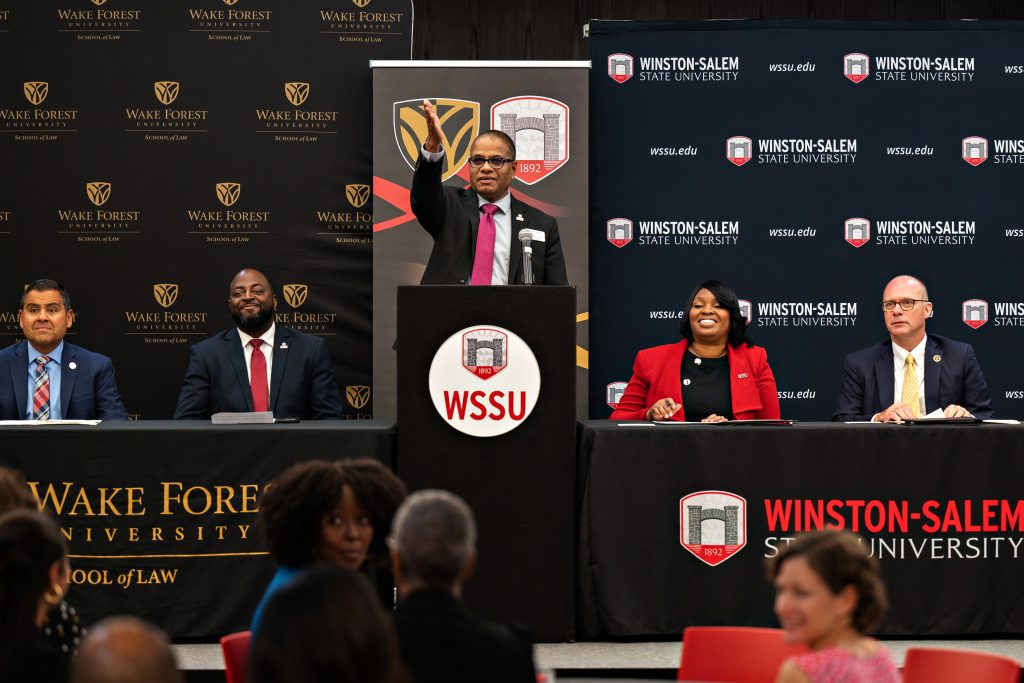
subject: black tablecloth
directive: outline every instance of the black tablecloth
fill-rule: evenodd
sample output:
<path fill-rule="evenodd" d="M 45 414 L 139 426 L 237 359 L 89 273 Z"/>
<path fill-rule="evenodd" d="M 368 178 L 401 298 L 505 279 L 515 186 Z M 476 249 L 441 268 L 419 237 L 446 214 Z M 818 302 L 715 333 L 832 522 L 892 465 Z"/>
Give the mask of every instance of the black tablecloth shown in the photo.
<path fill-rule="evenodd" d="M 678 634 L 688 624 L 771 625 L 773 591 L 765 579 L 764 558 L 806 523 L 853 526 L 854 520 L 880 559 L 893 606 L 880 632 L 891 635 L 1020 634 L 1024 624 L 1024 427 L 997 425 L 926 426 L 805 424 L 786 427 L 693 425 L 670 426 L 588 422 L 580 426 L 578 445 L 578 496 L 580 511 L 578 633 L 588 637 Z M 689 529 L 682 526 L 681 499 L 704 490 L 724 492 L 739 513 L 738 532 L 746 544 L 714 566 L 704 563 L 682 544 Z M 709 509 L 710 518 L 700 525 L 707 536 L 723 533 L 724 513 Z"/>
<path fill-rule="evenodd" d="M 256 495 L 268 480 L 294 462 L 316 458 L 335 459 L 370 456 L 392 466 L 396 435 L 394 424 L 377 421 L 306 422 L 297 424 L 218 426 L 205 422 L 107 422 L 95 427 L 65 425 L 0 427 L 0 464 L 22 469 L 49 511 L 57 513 L 70 548 L 73 581 L 68 598 L 87 624 L 109 614 L 133 614 L 157 624 L 177 638 L 204 638 L 247 629 L 251 613 L 273 571 L 273 561 L 265 554 L 256 523 Z"/>

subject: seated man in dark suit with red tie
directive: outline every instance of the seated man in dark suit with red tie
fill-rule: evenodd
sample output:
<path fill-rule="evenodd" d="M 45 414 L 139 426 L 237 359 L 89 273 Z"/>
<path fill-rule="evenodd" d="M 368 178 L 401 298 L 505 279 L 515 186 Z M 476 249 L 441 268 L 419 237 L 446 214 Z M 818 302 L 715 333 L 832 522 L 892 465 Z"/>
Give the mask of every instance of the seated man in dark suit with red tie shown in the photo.
<path fill-rule="evenodd" d="M 276 418 L 323 419 L 342 419 L 342 409 L 338 388 L 324 339 L 274 324 L 277 301 L 272 286 L 261 272 L 247 267 L 237 274 L 229 287 L 228 310 L 236 326 L 193 346 L 174 419 L 209 419 L 213 414 L 223 412 L 272 412 Z"/>
<path fill-rule="evenodd" d="M 504 132 L 492 130 L 480 134 L 471 144 L 469 160 L 470 188 L 443 187 L 441 179 L 445 153 L 442 149 L 443 130 L 432 105 L 424 99 L 423 107 L 429 131 L 414 174 L 410 195 L 412 209 L 420 223 L 435 241 L 420 284 L 452 284 L 499 285 L 524 283 L 523 254 L 519 234 L 524 229 L 530 230 L 534 284 L 567 285 L 565 265 L 556 219 L 515 198 L 509 190 L 516 173 L 515 142 Z"/>
<path fill-rule="evenodd" d="M 30 420 L 83 419 L 126 420 L 127 413 L 116 384 L 111 359 L 64 341 L 65 334 L 75 321 L 70 296 L 63 286 L 51 279 L 38 279 L 28 285 L 22 295 L 18 312 L 18 322 L 26 339 L 0 351 L 0 420 Z"/>

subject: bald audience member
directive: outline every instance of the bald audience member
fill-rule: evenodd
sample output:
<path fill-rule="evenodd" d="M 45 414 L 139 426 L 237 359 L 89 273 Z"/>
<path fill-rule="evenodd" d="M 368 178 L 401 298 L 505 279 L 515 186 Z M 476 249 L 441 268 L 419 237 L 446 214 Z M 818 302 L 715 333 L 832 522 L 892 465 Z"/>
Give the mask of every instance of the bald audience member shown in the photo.
<path fill-rule="evenodd" d="M 178 669 L 168 639 L 159 629 L 133 617 L 112 617 L 104 620 L 92 629 L 81 646 L 72 670 L 72 683 L 183 683 L 184 679 Z"/>
<path fill-rule="evenodd" d="M 446 491 L 424 490 L 409 496 L 395 515 L 389 544 L 399 600 L 394 616 L 402 658 L 415 683 L 492 681 L 532 683 L 535 679 L 531 643 L 516 636 L 508 627 L 480 619 L 468 611 L 461 601 L 462 585 L 472 576 L 476 563 L 476 527 L 472 512 L 464 500 Z"/>

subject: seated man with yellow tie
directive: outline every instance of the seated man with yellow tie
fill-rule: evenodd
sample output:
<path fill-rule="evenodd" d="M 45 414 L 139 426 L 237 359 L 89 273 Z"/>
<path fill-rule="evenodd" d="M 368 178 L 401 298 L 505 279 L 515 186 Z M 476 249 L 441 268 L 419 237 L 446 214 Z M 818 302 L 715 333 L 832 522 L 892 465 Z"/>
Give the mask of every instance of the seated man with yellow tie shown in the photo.
<path fill-rule="evenodd" d="M 207 419 L 219 412 L 272 412 L 276 418 L 323 419 L 343 419 L 340 394 L 324 339 L 275 324 L 276 298 L 273 288 L 264 274 L 252 268 L 245 268 L 236 275 L 229 286 L 228 310 L 236 326 L 194 345 L 175 413 L 175 419 Z"/>
<path fill-rule="evenodd" d="M 116 384 L 111 358 L 64 341 L 67 330 L 73 326 L 75 317 L 68 291 L 53 279 L 38 279 L 28 284 L 22 294 L 17 315 L 25 339 L 0 351 L 0 420 L 126 420 L 127 413 Z"/>
<path fill-rule="evenodd" d="M 928 415 L 938 410 L 946 417 L 991 418 L 993 413 L 988 388 L 971 345 L 939 336 L 925 334 L 926 321 L 933 313 L 925 285 L 914 277 L 902 275 L 890 280 L 883 293 L 882 308 L 890 339 L 847 356 L 836 412 L 832 415 L 832 421 L 859 421 L 894 422 Z"/>

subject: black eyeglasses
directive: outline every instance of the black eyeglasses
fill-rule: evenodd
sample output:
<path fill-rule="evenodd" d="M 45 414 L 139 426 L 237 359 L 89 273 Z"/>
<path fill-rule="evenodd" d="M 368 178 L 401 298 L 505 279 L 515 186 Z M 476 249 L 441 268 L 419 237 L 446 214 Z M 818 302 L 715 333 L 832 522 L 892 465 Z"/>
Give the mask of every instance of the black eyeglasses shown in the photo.
<path fill-rule="evenodd" d="M 898 303 L 902 310 L 908 311 L 914 309 L 917 303 L 927 303 L 929 300 L 909 299 L 903 299 L 896 301 L 885 301 L 881 302 L 881 306 L 884 311 L 893 311 Z"/>
<path fill-rule="evenodd" d="M 500 157 L 482 158 L 484 157 L 472 157 L 467 161 L 472 168 L 481 168 L 486 161 L 494 170 L 501 169 L 505 163 L 514 163 L 516 159 L 508 159 Z"/>

